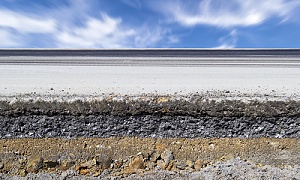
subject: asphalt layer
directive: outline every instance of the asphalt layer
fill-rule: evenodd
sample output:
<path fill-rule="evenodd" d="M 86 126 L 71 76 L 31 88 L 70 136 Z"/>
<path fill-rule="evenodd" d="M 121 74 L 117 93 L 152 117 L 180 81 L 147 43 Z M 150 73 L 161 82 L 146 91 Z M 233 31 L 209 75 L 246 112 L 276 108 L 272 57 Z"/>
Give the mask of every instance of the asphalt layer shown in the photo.
<path fill-rule="evenodd" d="M 205 117 L 197 118 L 186 116 L 136 116 L 123 117 L 109 116 L 82 116 L 78 117 L 74 116 L 37 116 L 6 117 L 0 116 L 0 134 L 1 138 L 43 138 L 58 137 L 67 138 L 90 137 L 113 137 L 130 136 L 141 137 L 164 138 L 199 138 L 230 137 L 248 138 L 261 137 L 286 138 L 300 138 L 300 118 L 272 117 L 274 118 L 256 117 Z"/>
<path fill-rule="evenodd" d="M 136 99 L 132 97 L 125 97 L 117 99 L 105 98 L 101 100 L 92 99 L 88 101 L 73 99 L 75 100 L 48 101 L 39 99 L 37 100 L 4 100 L 0 101 L 0 134 L 1 138 L 23 138 L 32 137 L 36 138 L 53 137 L 73 138 L 84 137 L 97 137 L 128 136 L 162 138 L 173 137 L 187 138 L 230 137 L 257 137 L 296 138 L 300 138 L 300 102 L 296 100 L 288 100 L 283 101 L 273 100 L 250 100 L 246 101 L 242 98 L 239 100 L 232 100 L 226 99 L 220 100 L 208 99 L 195 95 L 187 99 L 168 96 L 141 97 Z"/>

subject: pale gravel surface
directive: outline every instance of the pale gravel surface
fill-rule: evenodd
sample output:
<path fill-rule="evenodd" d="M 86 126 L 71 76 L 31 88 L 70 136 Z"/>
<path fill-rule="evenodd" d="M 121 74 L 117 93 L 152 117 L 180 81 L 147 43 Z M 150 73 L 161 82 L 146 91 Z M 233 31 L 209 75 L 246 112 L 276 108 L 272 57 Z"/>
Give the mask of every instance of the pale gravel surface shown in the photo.
<path fill-rule="evenodd" d="M 271 179 L 294 180 L 300 180 L 300 166 L 279 168 L 275 167 L 267 166 L 258 167 L 257 165 L 250 162 L 236 158 L 225 162 L 218 162 L 214 164 L 204 168 L 197 172 L 191 172 L 183 171 L 179 174 L 171 171 L 166 171 L 157 169 L 152 172 L 147 172 L 142 176 L 135 174 L 133 174 L 127 177 L 119 177 L 121 176 L 113 177 L 111 176 L 108 171 L 103 171 L 101 175 L 97 177 L 89 177 L 78 175 L 77 171 L 69 170 L 64 172 L 60 175 L 51 173 L 28 174 L 24 177 L 16 176 L 9 176 L 4 174 L 0 174 L 0 179 L 15 180 L 19 179 L 23 180 L 36 179 L 65 179 L 63 180 L 72 179 L 76 180 L 83 179 L 117 179 L 126 179 L 130 180 L 141 179 L 153 180 L 158 179 L 171 179 L 175 180 L 188 179 L 194 180 L 198 179 L 217 180 L 242 179 L 240 180 L 257 179 Z"/>
<path fill-rule="evenodd" d="M 112 93 L 126 95 L 144 94 L 142 93 L 173 94 L 175 93 L 184 95 L 189 93 L 204 92 L 216 90 L 224 91 L 228 90 L 232 92 L 252 94 L 254 93 L 267 94 L 274 92 L 279 95 L 289 96 L 300 92 L 300 73 L 299 68 L 284 68 L 280 67 L 276 68 L 264 67 L 266 68 L 242 67 L 220 67 L 216 66 L 210 67 L 149 67 L 127 66 L 64 66 L 28 65 L 24 66 L 20 65 L 0 65 L 0 91 L 2 96 L 10 96 L 18 94 L 34 93 L 44 95 L 66 95 L 70 94 L 93 95 L 99 95 Z"/>

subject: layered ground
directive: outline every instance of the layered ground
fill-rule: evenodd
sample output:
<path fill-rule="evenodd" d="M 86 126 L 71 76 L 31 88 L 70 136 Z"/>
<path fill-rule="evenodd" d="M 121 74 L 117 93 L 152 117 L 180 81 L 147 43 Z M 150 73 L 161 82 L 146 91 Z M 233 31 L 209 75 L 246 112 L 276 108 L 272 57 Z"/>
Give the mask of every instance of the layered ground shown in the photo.
<path fill-rule="evenodd" d="M 202 94 L 197 94 L 185 96 L 164 96 L 152 95 L 130 96 L 110 95 L 101 97 L 47 96 L 30 95 L 19 97 L 2 97 L 0 104 L 1 135 L 0 146 L 0 177 L 9 178 L 62 178 L 66 179 L 75 177 L 79 179 L 90 177 L 101 179 L 111 177 L 132 179 L 141 178 L 192 179 L 207 178 L 240 178 L 299 178 L 300 172 L 299 166 L 300 162 L 300 128 L 300 104 L 296 97 L 286 97 L 264 96 L 249 99 L 250 95 L 242 97 L 233 96 L 225 92 L 223 96 L 213 96 Z"/>
<path fill-rule="evenodd" d="M 82 179 L 86 178 L 97 179 L 125 178 L 130 179 L 300 179 L 300 148 L 299 144 L 300 130 L 300 49 L 236 49 L 228 50 L 190 49 L 83 50 L 23 49 L 0 49 L 0 179 Z"/>

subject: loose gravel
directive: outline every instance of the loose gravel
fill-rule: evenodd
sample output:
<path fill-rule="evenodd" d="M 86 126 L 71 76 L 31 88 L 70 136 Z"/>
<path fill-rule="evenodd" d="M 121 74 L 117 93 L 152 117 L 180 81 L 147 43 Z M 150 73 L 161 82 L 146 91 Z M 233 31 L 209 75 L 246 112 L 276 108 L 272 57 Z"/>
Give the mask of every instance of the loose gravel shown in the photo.
<path fill-rule="evenodd" d="M 134 116 L 122 117 L 106 115 L 106 116 L 101 115 L 97 116 L 92 115 L 86 116 L 64 116 L 60 115 L 51 117 L 45 116 L 30 115 L 30 116 L 9 117 L 5 116 L 0 116 L 0 138 L 43 138 L 58 137 L 67 138 L 90 137 L 102 137 L 125 136 L 160 138 L 192 138 L 201 137 L 199 138 L 226 137 L 253 138 L 257 137 L 296 138 L 300 138 L 300 117 L 289 118 L 287 117 L 273 117 L 269 118 L 265 117 L 201 117 L 197 118 L 189 116 L 153 116 L 149 115 L 143 116 Z"/>

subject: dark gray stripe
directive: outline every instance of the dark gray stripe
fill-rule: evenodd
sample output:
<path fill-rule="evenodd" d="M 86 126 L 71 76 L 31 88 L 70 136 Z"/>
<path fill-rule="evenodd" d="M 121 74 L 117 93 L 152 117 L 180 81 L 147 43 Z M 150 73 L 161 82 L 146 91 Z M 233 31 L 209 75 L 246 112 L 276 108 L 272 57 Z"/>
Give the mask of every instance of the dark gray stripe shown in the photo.
<path fill-rule="evenodd" d="M 146 137 L 159 138 L 211 138 L 228 137 L 251 138 L 261 137 L 284 138 L 300 138 L 300 118 L 272 117 L 268 118 L 262 117 L 202 117 L 196 118 L 188 116 L 130 116 L 126 117 L 106 116 L 62 116 L 34 116 L 6 117 L 0 116 L 0 138 L 32 138 L 59 137 L 66 138 L 89 137 L 101 137 L 124 136 Z"/>

